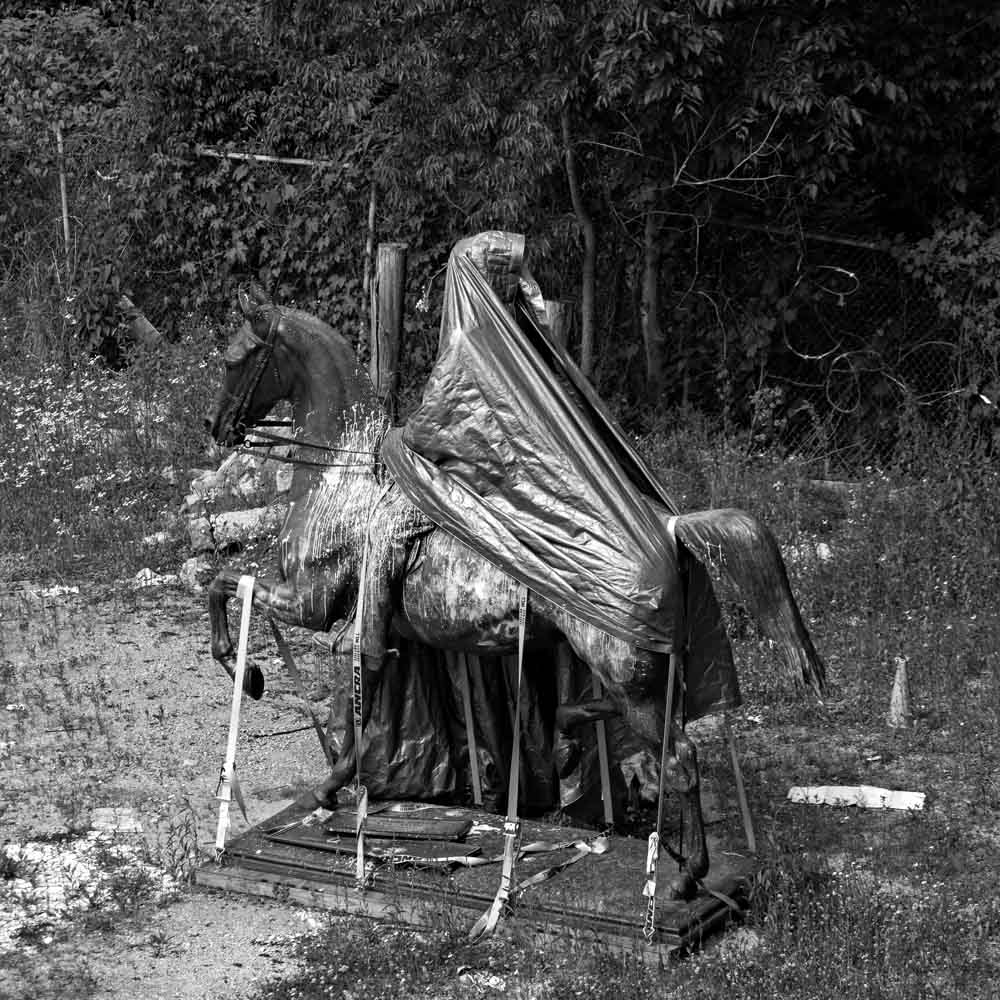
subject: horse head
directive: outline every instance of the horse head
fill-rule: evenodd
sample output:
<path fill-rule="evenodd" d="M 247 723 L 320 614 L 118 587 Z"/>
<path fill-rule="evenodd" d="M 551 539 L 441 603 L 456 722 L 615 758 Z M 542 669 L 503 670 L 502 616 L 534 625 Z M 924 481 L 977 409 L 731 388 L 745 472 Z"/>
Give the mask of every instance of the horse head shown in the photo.
<path fill-rule="evenodd" d="M 226 348 L 224 380 L 213 409 L 205 418 L 205 428 L 217 443 L 231 447 L 243 443 L 248 430 L 260 422 L 279 401 L 288 400 L 292 405 L 293 431 L 314 444 L 331 443 L 342 433 L 344 414 L 359 403 L 372 407 L 377 406 L 369 380 L 359 372 L 357 359 L 351 342 L 318 317 L 297 309 L 275 306 L 260 289 L 241 290 L 237 299 L 244 320 Z"/>
<path fill-rule="evenodd" d="M 257 287 L 248 291 L 240 289 L 238 300 L 244 321 L 228 344 L 224 354 L 225 376 L 213 410 L 205 417 L 205 428 L 218 444 L 233 446 L 241 444 L 245 439 L 247 430 L 264 417 L 279 400 L 287 396 L 288 389 L 274 355 L 282 333 L 285 312 L 272 304 L 264 292 Z"/>

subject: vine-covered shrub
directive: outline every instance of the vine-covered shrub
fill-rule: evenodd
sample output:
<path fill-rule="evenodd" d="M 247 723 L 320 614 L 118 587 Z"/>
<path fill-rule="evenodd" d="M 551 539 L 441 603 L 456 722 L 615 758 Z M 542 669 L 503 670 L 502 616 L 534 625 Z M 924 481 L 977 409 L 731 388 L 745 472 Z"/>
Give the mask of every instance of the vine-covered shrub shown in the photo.
<path fill-rule="evenodd" d="M 81 340 L 100 348 L 115 336 L 118 322 L 117 303 L 127 283 L 131 252 L 126 208 L 119 195 L 119 181 L 128 169 L 122 158 L 130 128 L 130 110 L 122 92 L 119 61 L 124 28 L 114 5 L 84 6 L 29 11 L 22 16 L 0 19 L 0 178 L 6 194 L 0 207 L 0 272 L 3 276 L 3 299 L 21 316 L 28 344 L 34 351 L 63 351 L 68 343 Z"/>
<path fill-rule="evenodd" d="M 967 400 L 969 417 L 986 428 L 993 443 L 1000 443 L 1000 428 L 994 428 L 1000 397 L 1000 232 L 979 213 L 956 209 L 937 222 L 932 233 L 913 244 L 899 244 L 894 250 L 905 270 L 926 287 L 941 315 L 958 336 L 963 360 L 961 394 Z"/>

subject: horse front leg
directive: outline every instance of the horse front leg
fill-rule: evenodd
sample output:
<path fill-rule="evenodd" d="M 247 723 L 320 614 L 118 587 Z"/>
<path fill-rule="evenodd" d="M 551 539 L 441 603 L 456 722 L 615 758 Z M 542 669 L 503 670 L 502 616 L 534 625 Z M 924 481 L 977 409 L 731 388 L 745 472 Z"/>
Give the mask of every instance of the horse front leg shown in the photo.
<path fill-rule="evenodd" d="M 270 585 L 255 581 L 252 600 L 255 608 L 263 611 L 288 624 L 300 625 L 317 630 L 325 628 L 327 616 L 326 602 L 316 600 L 312 594 L 304 595 L 291 584 L 281 583 Z M 222 569 L 208 587 L 212 655 L 223 667 L 231 679 L 235 678 L 236 656 L 228 624 L 228 601 L 236 595 L 241 574 L 229 569 Z M 257 664 L 248 659 L 244 676 L 243 689 L 255 701 L 262 696 L 265 685 L 264 674 Z"/>
<path fill-rule="evenodd" d="M 697 893 L 697 884 L 709 871 L 709 860 L 700 795 L 700 776 L 695 745 L 678 722 L 674 721 L 671 727 L 664 779 L 665 785 L 678 794 L 681 806 L 681 835 L 679 873 L 669 882 L 671 898 L 690 899 Z M 661 799 L 657 807 L 661 809 L 665 806 Z"/>
<path fill-rule="evenodd" d="M 358 750 L 356 742 L 352 700 L 348 698 L 343 740 L 339 755 L 329 774 L 323 782 L 308 793 L 305 798 L 299 800 L 299 804 L 311 808 L 317 806 L 330 809 L 337 808 L 337 793 L 357 776 L 357 754 Z M 375 698 L 375 691 L 381 676 L 380 672 L 364 669 L 362 685 L 362 716 L 361 727 L 363 732 L 371 717 Z"/>
<path fill-rule="evenodd" d="M 675 854 L 679 865 L 678 873 L 669 881 L 669 899 L 690 899 L 697 893 L 697 884 L 709 871 L 709 859 L 700 796 L 700 778 L 696 748 L 684 729 L 680 719 L 682 708 L 681 684 L 676 684 L 669 727 L 665 725 L 665 704 L 654 694 L 662 682 L 662 665 L 652 659 L 636 661 L 632 680 L 626 691 L 626 706 L 623 716 L 628 726 L 658 752 L 662 770 L 661 786 L 675 795 L 680 805 L 681 841 Z M 657 809 L 664 810 L 666 796 L 660 796 Z M 662 828 L 662 814 L 658 814 L 658 828 Z"/>

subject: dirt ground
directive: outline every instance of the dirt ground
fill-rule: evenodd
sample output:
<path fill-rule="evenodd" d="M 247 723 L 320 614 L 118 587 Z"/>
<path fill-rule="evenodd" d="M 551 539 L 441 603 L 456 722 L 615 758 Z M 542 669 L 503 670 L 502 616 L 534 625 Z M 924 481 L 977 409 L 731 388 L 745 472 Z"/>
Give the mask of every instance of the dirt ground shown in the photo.
<path fill-rule="evenodd" d="M 226 747 L 232 687 L 210 654 L 207 599 L 176 586 L 41 589 L 25 582 L 0 587 L 0 996 L 186 1000 L 248 997 L 258 983 L 293 970 L 293 940 L 323 918 L 300 907 L 211 892 L 189 884 L 192 866 L 213 859 L 219 805 L 214 796 Z M 825 873 L 868 872 L 877 860 L 900 899 L 933 903 L 944 889 L 962 900 L 986 963 L 996 968 L 998 914 L 992 893 L 982 893 L 995 867 L 997 836 L 996 730 L 981 721 L 995 718 L 998 671 L 986 658 L 941 671 L 915 672 L 914 725 L 900 732 L 885 726 L 883 705 L 839 682 L 822 707 L 800 699 L 745 711 L 739 735 L 761 840 L 778 836 L 792 860 L 798 844 L 811 844 Z M 244 701 L 236 765 L 248 807 L 248 821 L 233 807 L 231 836 L 272 815 L 315 783 L 325 770 L 319 747 L 261 615 L 255 617 L 250 646 L 268 676 L 268 689 L 260 702 Z M 141 833 L 121 829 L 108 838 L 134 852 L 123 857 L 102 846 L 103 877 L 79 877 L 71 894 L 28 864 L 13 865 L 10 852 L 31 843 L 66 857 L 91 845 L 100 808 L 141 825 Z M 788 806 L 788 784 L 864 784 L 927 792 L 927 809 L 918 813 Z M 322 716 L 343 693 L 345 664 L 330 660 L 305 631 L 287 629 L 312 705 Z M 725 746 L 708 732 L 698 735 L 704 777 L 722 793 L 726 830 L 742 837 Z M 35 908 L 25 913 L 17 893 L 30 881 Z M 66 921 L 61 902 L 78 908 Z"/>
<path fill-rule="evenodd" d="M 212 857 L 219 807 L 214 795 L 226 747 L 232 686 L 210 654 L 206 599 L 175 587 L 59 593 L 22 584 L 6 587 L 0 599 L 0 662 L 3 684 L 0 700 L 1 843 L 55 842 L 70 850 L 93 827 L 94 809 L 114 807 L 141 824 L 142 832 L 120 832 L 109 837 L 137 846 L 139 855 L 183 878 L 166 905 L 146 906 L 139 886 L 131 899 L 119 883 L 115 907 L 95 906 L 91 915 L 77 918 L 67 941 L 60 923 L 7 943 L 17 949 L 71 949 L 100 981 L 96 996 L 162 998 L 241 997 L 261 978 L 280 974 L 290 960 L 290 940 L 315 923 L 315 915 L 300 908 L 223 895 L 184 884 L 191 865 Z M 252 641 L 272 683 L 261 702 L 244 701 L 236 764 L 252 825 L 275 813 L 323 772 L 315 733 L 301 730 L 306 721 L 286 676 L 275 665 L 273 640 L 255 629 Z M 328 688 L 323 673 L 327 668 L 306 633 L 289 636 L 318 709 Z M 231 834 L 247 826 L 233 805 Z M 15 908 L 0 894 L 0 915 Z"/>

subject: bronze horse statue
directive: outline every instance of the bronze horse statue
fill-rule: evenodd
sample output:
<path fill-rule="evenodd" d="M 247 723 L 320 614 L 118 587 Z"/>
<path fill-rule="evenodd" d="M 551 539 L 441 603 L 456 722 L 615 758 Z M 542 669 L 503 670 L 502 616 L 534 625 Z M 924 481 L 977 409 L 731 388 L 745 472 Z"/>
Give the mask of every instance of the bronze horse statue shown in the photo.
<path fill-rule="evenodd" d="M 254 583 L 253 605 L 281 621 L 325 633 L 339 620 L 352 618 L 358 599 L 362 555 L 367 541 L 372 566 L 393 565 L 402 577 L 386 610 L 397 632 L 439 649 L 491 654 L 516 653 L 519 627 L 519 584 L 454 537 L 426 522 L 386 477 L 378 457 L 378 445 L 390 422 L 358 368 L 351 344 L 328 325 L 304 312 L 283 308 L 240 294 L 240 305 L 246 319 L 225 350 L 225 382 L 205 426 L 219 445 L 238 446 L 280 400 L 291 403 L 292 434 L 313 463 L 295 465 L 288 513 L 278 535 L 278 583 Z M 560 708 L 557 718 L 562 728 L 617 714 L 659 760 L 664 736 L 667 656 L 641 652 L 532 593 L 526 624 L 526 645 L 551 648 L 563 639 L 603 682 L 606 697 Z M 751 576 L 751 610 L 781 648 L 796 677 L 821 691 L 825 671 L 799 615 L 776 544 L 766 527 L 739 511 L 710 511 L 677 517 L 677 536 L 695 556 L 727 545 L 738 534 L 758 552 L 751 566 L 737 557 L 724 561 L 723 571 L 745 584 Z M 710 867 L 700 803 L 697 753 L 675 710 L 666 743 L 664 783 L 680 797 L 683 838 L 680 870 L 673 893 L 686 898 Z M 213 655 L 233 678 L 235 655 L 227 621 L 227 602 L 236 594 L 240 573 L 224 568 L 208 587 Z M 337 789 L 350 782 L 354 769 L 354 742 L 348 726 L 343 751 L 327 780 L 314 793 L 318 802 L 333 805 Z M 260 698 L 265 681 L 259 667 L 248 662 L 244 686 L 251 697 Z M 400 563 L 394 540 L 417 531 L 417 550 Z M 365 668 L 381 669 L 377 658 L 366 658 Z"/>

